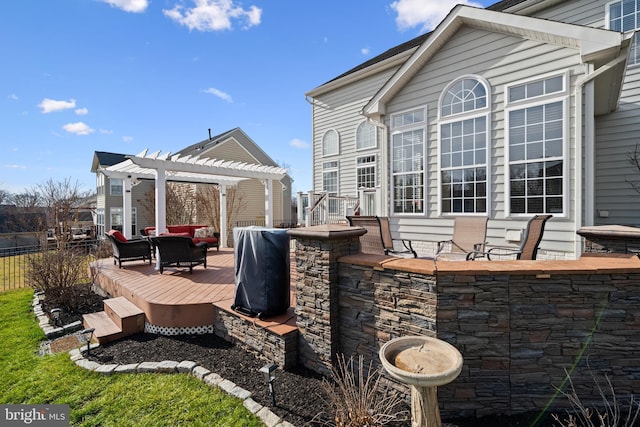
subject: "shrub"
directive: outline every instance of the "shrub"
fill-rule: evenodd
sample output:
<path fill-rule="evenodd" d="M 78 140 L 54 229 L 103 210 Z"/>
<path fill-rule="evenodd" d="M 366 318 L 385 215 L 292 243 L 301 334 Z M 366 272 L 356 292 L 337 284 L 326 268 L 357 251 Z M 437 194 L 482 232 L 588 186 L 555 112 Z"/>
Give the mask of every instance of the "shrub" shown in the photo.
<path fill-rule="evenodd" d="M 323 387 L 326 394 L 329 406 L 334 412 L 334 419 L 336 427 L 346 427 L 381 426 L 407 418 L 407 410 L 398 410 L 402 403 L 402 399 L 396 394 L 392 395 L 384 395 L 380 382 L 382 373 L 379 369 L 374 371 L 371 362 L 365 372 L 363 357 L 359 356 L 357 371 L 355 373 L 353 357 L 346 361 L 343 355 L 339 354 L 337 358 L 337 366 L 332 367 L 333 382 L 323 379 Z"/>
<path fill-rule="evenodd" d="M 61 249 L 51 251 L 45 250 L 41 252 L 29 255 L 27 259 L 26 279 L 29 286 L 44 292 L 49 306 L 53 305 L 71 312 L 77 311 L 81 305 L 86 286 L 77 286 L 90 281 L 88 264 L 91 257 L 72 249 Z"/>
<path fill-rule="evenodd" d="M 607 385 L 608 393 L 602 385 L 602 381 L 597 378 L 594 372 L 590 370 L 590 372 L 602 401 L 602 407 L 589 407 L 583 403 L 576 390 L 572 380 L 569 374 L 567 374 L 567 381 L 569 385 L 569 391 L 565 391 L 559 390 L 569 401 L 573 409 L 573 413 L 567 413 L 563 420 L 558 414 L 552 414 L 553 419 L 560 424 L 561 427 L 634 427 L 640 416 L 640 402 L 631 394 L 629 398 L 629 403 L 626 407 L 620 402 L 612 384 L 610 380 L 605 373 L 604 377 Z"/>

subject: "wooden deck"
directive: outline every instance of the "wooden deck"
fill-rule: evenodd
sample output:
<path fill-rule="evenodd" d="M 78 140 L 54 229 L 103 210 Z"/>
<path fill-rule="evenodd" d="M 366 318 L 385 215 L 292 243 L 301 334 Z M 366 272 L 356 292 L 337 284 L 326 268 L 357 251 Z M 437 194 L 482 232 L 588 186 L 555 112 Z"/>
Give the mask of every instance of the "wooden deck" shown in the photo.
<path fill-rule="evenodd" d="M 112 297 L 123 296 L 144 311 L 147 323 L 154 327 L 174 330 L 184 328 L 212 327 L 215 319 L 216 307 L 230 307 L 233 301 L 235 291 L 234 254 L 232 249 L 223 249 L 219 251 L 209 250 L 206 270 L 201 266 L 194 267 L 192 275 L 187 268 L 167 268 L 162 275 L 155 268 L 155 264 L 150 265 L 142 261 L 124 262 L 122 270 L 115 266 L 112 258 L 98 260 L 91 266 L 97 274 L 95 282 Z M 293 281 L 295 271 L 295 262 L 292 258 L 291 269 Z M 291 293 L 291 305 L 295 304 L 295 294 Z M 259 323 L 264 323 L 267 328 L 271 318 L 262 322 L 255 319 Z"/>

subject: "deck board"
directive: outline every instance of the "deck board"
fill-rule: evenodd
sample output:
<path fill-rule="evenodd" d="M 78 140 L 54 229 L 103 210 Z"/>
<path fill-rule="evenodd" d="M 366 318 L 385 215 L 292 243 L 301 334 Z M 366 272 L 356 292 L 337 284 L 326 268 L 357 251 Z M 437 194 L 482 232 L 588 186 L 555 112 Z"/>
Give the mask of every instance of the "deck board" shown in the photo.
<path fill-rule="evenodd" d="M 147 322 L 159 327 L 177 328 L 212 325 L 214 320 L 215 303 L 232 304 L 235 292 L 234 249 L 220 249 L 220 251 L 209 251 L 207 259 L 207 268 L 195 266 L 191 275 L 188 268 L 166 268 L 162 275 L 155 268 L 155 263 L 151 265 L 142 261 L 125 262 L 122 269 L 113 265 L 113 258 L 99 260 L 93 263 L 92 268 L 98 272 L 97 283 L 113 297 L 123 296 L 144 311 Z M 291 260 L 291 282 L 293 283 L 295 275 L 295 259 Z M 295 303 L 294 287 L 290 285 L 291 295 L 291 304 Z"/>

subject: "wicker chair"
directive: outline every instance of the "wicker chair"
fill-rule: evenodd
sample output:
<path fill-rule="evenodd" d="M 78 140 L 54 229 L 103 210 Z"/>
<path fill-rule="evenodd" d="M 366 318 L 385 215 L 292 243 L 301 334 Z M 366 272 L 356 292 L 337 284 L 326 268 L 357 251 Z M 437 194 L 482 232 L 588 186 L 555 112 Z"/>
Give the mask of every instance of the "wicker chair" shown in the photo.
<path fill-rule="evenodd" d="M 412 248 L 412 244 L 410 240 L 402 239 L 393 239 L 390 230 L 389 221 L 387 217 L 370 216 L 347 216 L 350 225 L 364 228 L 368 232 L 360 237 L 361 252 L 366 253 L 385 255 L 399 255 L 410 254 L 414 257 L 418 257 L 416 251 Z M 400 241 L 404 249 L 396 249 L 393 241 Z"/>
<path fill-rule="evenodd" d="M 159 257 L 159 265 L 160 273 L 163 273 L 165 267 L 173 266 L 178 267 L 189 267 L 190 274 L 192 274 L 194 266 L 202 264 L 206 270 L 208 244 L 204 243 L 193 243 L 192 237 L 184 236 L 167 236 L 152 237 L 153 246 L 158 249 Z"/>
<path fill-rule="evenodd" d="M 122 233 L 116 230 L 110 230 L 106 235 L 110 241 L 113 249 L 114 265 L 118 264 L 119 268 L 122 268 L 122 262 L 137 260 L 149 260 L 150 265 L 152 261 L 152 256 L 151 245 L 147 240 L 137 239 L 127 240 Z"/>

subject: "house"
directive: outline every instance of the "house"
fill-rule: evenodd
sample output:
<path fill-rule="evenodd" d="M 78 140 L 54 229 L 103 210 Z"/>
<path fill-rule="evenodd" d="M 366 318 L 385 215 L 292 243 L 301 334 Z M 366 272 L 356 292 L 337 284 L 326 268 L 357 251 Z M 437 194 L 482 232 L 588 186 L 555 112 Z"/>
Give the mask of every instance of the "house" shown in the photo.
<path fill-rule="evenodd" d="M 222 161 L 224 169 L 237 169 L 238 176 L 232 179 L 234 185 L 225 188 L 225 200 L 227 208 L 227 218 L 234 220 L 232 225 L 264 225 L 266 204 L 265 185 L 260 179 L 252 178 L 249 169 L 277 168 L 276 163 L 252 140 L 238 127 L 222 134 L 194 144 L 171 156 L 183 159 L 199 159 L 196 163 L 180 161 L 183 166 L 187 163 L 193 164 L 192 168 L 198 168 L 206 171 L 209 167 L 201 163 L 205 161 L 212 162 L 216 159 Z M 126 174 L 127 178 L 121 178 L 122 173 L 117 171 L 119 165 L 126 165 L 125 161 L 140 157 L 113 153 L 95 152 L 91 171 L 97 174 L 97 203 L 98 235 L 103 235 L 104 231 L 113 228 L 118 229 L 124 223 L 123 194 L 130 185 L 131 213 L 131 235 L 139 235 L 141 230 L 148 226 L 156 226 L 154 201 L 155 183 L 152 172 Z M 270 195 L 273 208 L 271 214 L 274 225 L 289 225 L 291 218 L 291 178 L 286 174 L 283 178 L 274 183 Z M 200 191 L 197 187 L 206 182 L 215 183 L 217 175 L 212 173 L 206 181 L 194 178 L 192 182 L 186 177 L 177 177 L 167 180 L 174 189 L 174 193 Z M 211 226 L 211 213 L 195 210 L 184 222 L 206 223 Z M 234 199 L 227 201 L 227 193 L 234 192 Z M 191 174 L 192 178 L 198 175 L 202 178 L 202 173 Z M 231 178 L 219 177 L 222 181 L 227 181 Z M 211 193 L 207 198 L 216 198 Z"/>
<path fill-rule="evenodd" d="M 574 259 L 583 252 L 583 243 L 575 231 L 584 226 L 604 224 L 640 225 L 640 195 L 629 183 L 640 171 L 628 161 L 640 134 L 640 54 L 634 30 L 640 23 L 640 9 L 635 9 L 635 2 L 560 0 L 504 0 L 484 9 L 457 5 L 433 31 L 390 49 L 306 93 L 313 110 L 313 188 L 335 196 L 359 196 L 361 213 L 389 216 L 394 235 L 412 240 L 419 253 L 433 253 L 437 241 L 450 238 L 455 215 L 488 215 L 487 241 L 494 245 L 517 244 L 528 219 L 535 214 L 553 214 L 540 246 L 539 259 Z"/>

